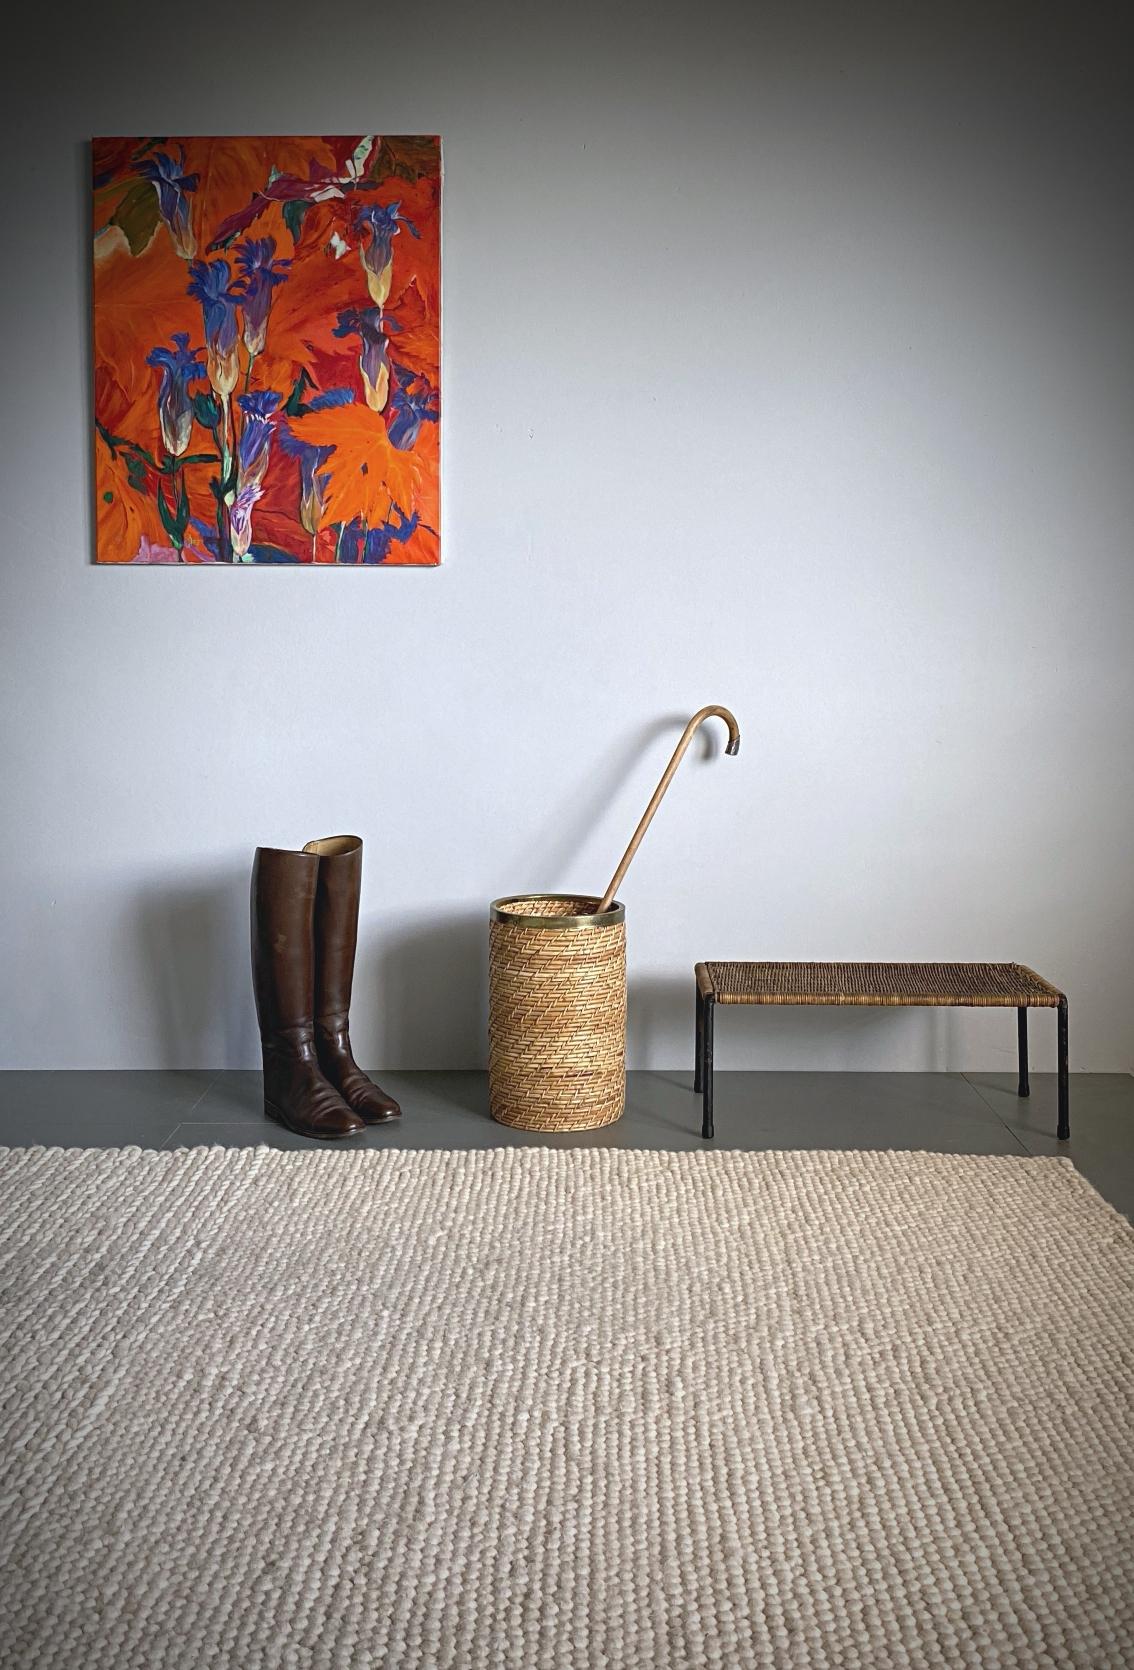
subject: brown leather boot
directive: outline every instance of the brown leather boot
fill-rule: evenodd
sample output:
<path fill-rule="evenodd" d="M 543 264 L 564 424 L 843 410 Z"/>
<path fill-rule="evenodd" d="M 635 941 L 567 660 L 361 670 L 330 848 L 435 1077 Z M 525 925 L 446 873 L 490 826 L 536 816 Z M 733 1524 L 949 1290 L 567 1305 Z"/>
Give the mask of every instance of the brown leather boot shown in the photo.
<path fill-rule="evenodd" d="M 318 881 L 315 916 L 315 1036 L 321 1070 L 354 1112 L 369 1124 L 386 1122 L 401 1116 L 400 1106 L 359 1069 L 353 1057 L 349 1036 L 349 1016 L 356 948 L 361 882 L 363 842 L 357 836 L 336 836 L 308 842 L 303 853 L 317 855 Z"/>
<path fill-rule="evenodd" d="M 331 1085 L 320 1068 L 314 1034 L 314 920 L 319 860 L 300 852 L 258 848 L 252 872 L 251 909 L 253 979 L 263 1052 L 265 1114 L 300 1135 L 327 1139 L 354 1136 L 366 1127 Z"/>

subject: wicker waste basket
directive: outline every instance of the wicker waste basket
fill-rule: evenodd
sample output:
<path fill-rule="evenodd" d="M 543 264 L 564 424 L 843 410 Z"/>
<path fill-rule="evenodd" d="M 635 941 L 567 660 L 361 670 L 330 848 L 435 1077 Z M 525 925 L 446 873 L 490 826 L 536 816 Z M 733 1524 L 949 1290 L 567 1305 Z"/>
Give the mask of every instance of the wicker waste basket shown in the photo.
<path fill-rule="evenodd" d="M 625 1096 L 626 972 L 625 909 L 616 901 L 600 913 L 598 897 L 549 894 L 516 896 L 495 900 L 490 911 L 490 954 L 489 1055 L 491 1113 L 495 1120 L 518 1129 L 549 1132 L 594 1129 L 615 1122 L 623 1112 Z"/>

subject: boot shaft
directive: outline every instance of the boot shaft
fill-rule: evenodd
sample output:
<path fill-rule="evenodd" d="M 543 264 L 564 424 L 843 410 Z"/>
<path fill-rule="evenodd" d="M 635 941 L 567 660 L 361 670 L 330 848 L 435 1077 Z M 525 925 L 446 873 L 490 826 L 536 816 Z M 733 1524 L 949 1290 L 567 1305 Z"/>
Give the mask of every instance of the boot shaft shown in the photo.
<path fill-rule="evenodd" d="M 303 853 L 316 856 L 319 866 L 315 908 L 315 984 L 314 1015 L 316 1048 L 323 1071 L 351 1108 L 369 1124 L 384 1123 L 401 1115 L 398 1103 L 364 1074 L 355 1061 L 348 1032 L 360 902 L 363 844 L 356 836 L 336 836 L 308 842 Z"/>
<path fill-rule="evenodd" d="M 297 1044 L 311 1036 L 315 996 L 314 941 L 315 912 L 320 863 L 318 856 L 280 849 L 258 848 L 254 860 L 251 887 L 251 934 L 253 980 L 261 1038 L 286 1036 Z"/>
<path fill-rule="evenodd" d="M 361 839 L 350 835 L 324 838 L 307 843 L 302 852 L 315 858 L 318 868 L 314 916 L 315 960 L 314 1018 L 331 1031 L 346 1031 L 350 1006 L 356 953 L 361 886 L 363 846 Z"/>

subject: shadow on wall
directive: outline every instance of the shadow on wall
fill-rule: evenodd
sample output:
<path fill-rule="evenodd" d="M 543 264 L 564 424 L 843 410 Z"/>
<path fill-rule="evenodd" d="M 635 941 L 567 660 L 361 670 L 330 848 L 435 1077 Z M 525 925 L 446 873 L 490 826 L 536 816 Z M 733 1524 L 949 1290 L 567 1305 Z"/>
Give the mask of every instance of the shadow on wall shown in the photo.
<path fill-rule="evenodd" d="M 581 782 L 548 819 L 545 832 L 535 832 L 526 844 L 522 860 L 515 867 L 519 880 L 508 889 L 516 892 L 525 885 L 544 892 L 567 891 L 564 881 L 581 852 L 594 840 L 595 831 L 608 822 L 610 807 L 624 789 L 627 779 L 641 768 L 645 758 L 657 755 L 656 778 L 660 776 L 690 715 L 685 713 L 670 715 L 634 730 L 626 739 L 612 745 L 603 761 L 594 765 L 580 759 L 578 771 Z M 589 878 L 583 886 L 600 896 L 632 832 L 633 824 L 614 832 L 609 861 L 603 860 L 602 873 Z M 721 751 L 720 739 L 713 734 L 714 727 L 704 726 L 693 740 L 696 757 L 706 761 Z M 642 811 L 653 786 L 652 780 L 634 820 Z M 660 739 L 670 739 L 669 751 L 657 748 Z M 536 879 L 524 881 L 525 874 Z"/>
<path fill-rule="evenodd" d="M 377 950 L 376 981 L 380 1013 L 368 1019 L 368 1035 L 377 1039 L 374 1066 L 386 1069 L 467 1069 L 485 1066 L 487 1057 L 487 981 L 488 901 L 480 911 L 461 907 L 439 917 L 436 910 L 418 919 L 403 919 L 385 933 Z M 360 935 L 359 960 L 374 958 L 364 930 Z"/>
<path fill-rule="evenodd" d="M 365 925 L 360 931 L 358 993 L 361 987 L 378 991 L 378 1013 L 366 1015 L 366 1035 L 377 1042 L 366 1050 L 373 1068 L 391 1070 L 484 1068 L 487 1064 L 488 896 L 479 909 L 436 907 L 419 917 L 404 917 L 384 932 L 379 946 L 371 950 Z M 530 885 L 542 891 L 565 890 L 565 876 L 615 794 L 648 750 L 662 738 L 677 738 L 688 719 L 682 713 L 644 726 L 613 748 L 603 769 L 587 772 L 584 790 L 574 790 L 562 810 L 550 817 L 544 831 L 526 843 L 523 861 L 513 866 L 517 878 L 509 892 Z M 704 732 L 697 738 L 702 758 L 712 757 L 719 740 Z M 589 884 L 600 891 L 610 873 L 605 870 Z M 611 852 L 610 869 L 620 853 Z"/>
<path fill-rule="evenodd" d="M 133 926 L 139 971 L 138 1034 L 151 1041 L 154 1064 L 171 1068 L 259 1067 L 259 1038 L 251 980 L 249 930 L 249 866 L 243 863 L 207 880 L 181 881 L 156 879 L 139 894 Z M 484 912 L 456 911 L 448 917 L 399 922 L 376 943 L 364 920 L 360 927 L 352 1009 L 353 1032 L 365 1044 L 366 1066 L 377 1068 L 467 1068 L 485 1065 L 487 1049 L 487 905 Z"/>
<path fill-rule="evenodd" d="M 950 1010 L 858 1007 L 724 1006 L 718 1010 L 715 1037 L 717 1069 L 784 1071 L 786 1062 L 806 1063 L 804 1070 L 849 1072 L 883 1070 L 876 1065 L 888 1052 L 897 1055 L 896 1071 L 956 1071 L 955 1014 Z M 633 1066 L 684 1076 L 692 1073 L 695 1027 L 693 966 L 682 976 L 630 975 L 628 998 L 628 1055 Z M 673 1066 L 676 1044 L 678 1067 Z"/>
<path fill-rule="evenodd" d="M 153 1064 L 171 1068 L 258 1067 L 259 1041 L 251 982 L 248 915 L 251 858 L 205 875 L 180 879 L 156 875 L 138 893 L 133 928 L 139 978 L 138 1035 L 152 1044 Z M 364 1043 L 368 1066 L 378 1069 L 467 1069 L 487 1066 L 488 897 L 480 910 L 461 906 L 400 918 L 375 941 L 365 921 L 361 923 L 353 1009 L 354 1032 Z M 688 719 L 681 713 L 649 724 L 613 747 L 601 767 L 585 771 L 584 784 L 528 843 L 523 869 L 536 876 L 541 890 L 556 891 L 606 809 L 647 752 L 659 752 L 658 774 L 668 757 L 655 747 L 662 738 L 676 740 Z M 638 1059 L 649 1060 L 664 1049 L 666 1030 L 679 1012 L 684 1022 L 691 1014 L 690 979 L 639 981 L 630 1008 Z M 707 727 L 695 740 L 701 758 L 711 758 L 720 743 Z M 610 874 L 605 865 L 588 885 L 599 891 Z M 620 849 L 609 854 L 612 870 Z"/>
<path fill-rule="evenodd" d="M 249 939 L 249 868 L 248 863 L 209 873 L 209 877 L 178 881 L 164 876 L 149 883 L 137 898 L 135 928 L 138 961 L 145 978 L 139 1001 L 143 1031 L 154 1038 L 156 1063 L 173 1068 L 216 1068 L 258 1065 L 259 1043 L 251 981 Z M 149 1026 L 144 1026 L 148 1006 Z"/>
<path fill-rule="evenodd" d="M 629 1064 L 648 1070 L 678 1070 L 672 1067 L 675 1040 L 688 1040 L 689 1069 L 691 1073 L 694 1047 L 694 979 L 691 965 L 686 975 L 629 975 L 627 1045 Z"/>

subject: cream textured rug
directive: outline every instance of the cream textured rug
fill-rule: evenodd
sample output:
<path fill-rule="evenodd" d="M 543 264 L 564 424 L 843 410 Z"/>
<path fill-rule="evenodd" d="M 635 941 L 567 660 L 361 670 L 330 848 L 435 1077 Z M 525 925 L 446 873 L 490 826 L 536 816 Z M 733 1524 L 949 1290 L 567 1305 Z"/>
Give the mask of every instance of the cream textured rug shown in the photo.
<path fill-rule="evenodd" d="M 27 1670 L 359 1670 L 658 1670 L 1116 1667 L 1134 1664 L 1134 1234 L 1065 1161 L 904 1154 L 566 1151 L 296 1153 L 213 1149 L 177 1152 L 0 1151 L 0 1437 L 6 1466 L 0 1497 L 5 1566 L 0 1665 Z"/>

